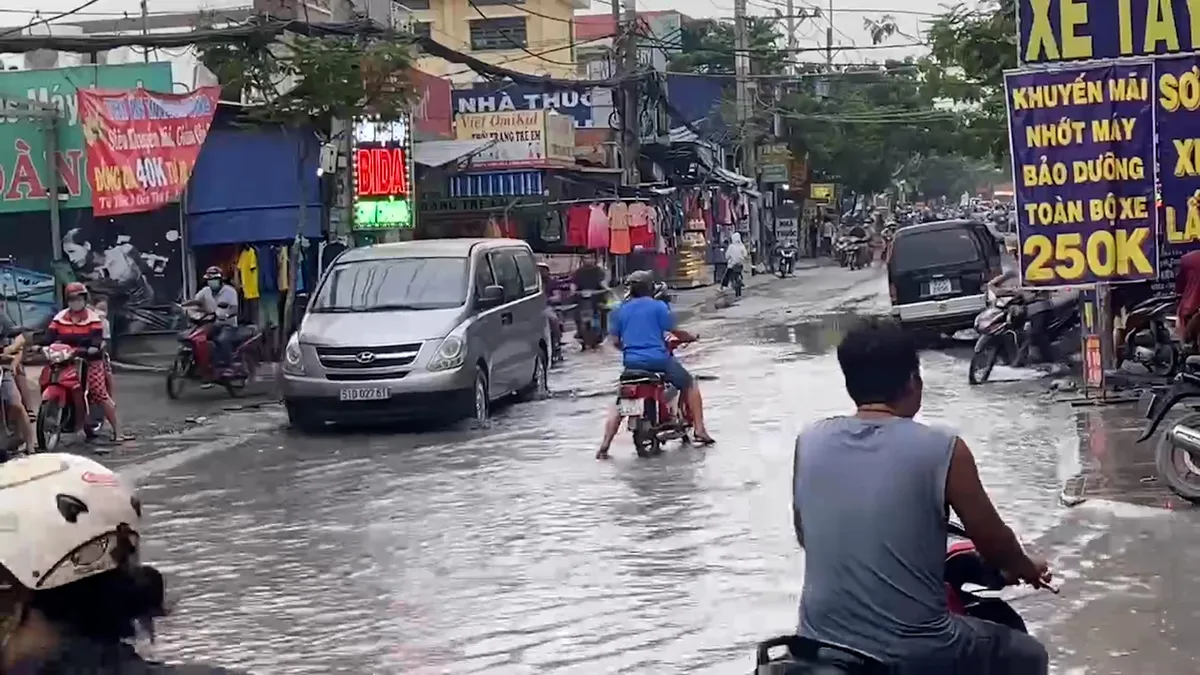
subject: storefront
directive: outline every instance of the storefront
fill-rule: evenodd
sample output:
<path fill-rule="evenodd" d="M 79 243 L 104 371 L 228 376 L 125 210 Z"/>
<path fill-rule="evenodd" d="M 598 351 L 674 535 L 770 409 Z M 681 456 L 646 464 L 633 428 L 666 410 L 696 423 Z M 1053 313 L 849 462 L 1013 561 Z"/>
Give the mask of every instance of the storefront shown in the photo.
<path fill-rule="evenodd" d="M 220 267 L 242 292 L 244 319 L 268 329 L 282 325 L 284 297 L 294 283 L 296 296 L 302 299 L 315 284 L 322 255 L 327 253 L 323 233 L 325 216 L 318 167 L 319 145 L 316 135 L 300 130 L 222 126 L 211 130 L 196 165 L 187 195 L 186 232 L 197 276 L 210 266 Z"/>

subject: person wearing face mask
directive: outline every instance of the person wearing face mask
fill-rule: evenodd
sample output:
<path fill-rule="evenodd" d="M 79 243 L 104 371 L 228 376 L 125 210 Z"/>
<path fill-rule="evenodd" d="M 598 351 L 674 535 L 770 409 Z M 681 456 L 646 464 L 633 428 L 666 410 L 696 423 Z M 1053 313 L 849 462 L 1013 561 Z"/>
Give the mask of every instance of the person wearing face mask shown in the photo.
<path fill-rule="evenodd" d="M 120 433 L 115 403 L 108 386 L 108 379 L 103 358 L 104 330 L 104 318 L 88 305 L 88 290 L 82 282 L 71 282 L 63 290 L 68 307 L 56 314 L 46 329 L 42 342 L 46 345 L 59 343 L 74 347 L 87 362 L 85 378 L 89 403 L 101 405 L 112 432 L 112 441 L 117 442 L 132 439 Z"/>
<path fill-rule="evenodd" d="M 228 371 L 231 364 L 233 348 L 233 341 L 236 335 L 238 308 L 238 291 L 231 285 L 226 283 L 219 267 L 211 266 L 206 271 L 204 275 L 205 286 L 197 293 L 193 299 L 183 305 L 197 307 L 207 313 L 213 314 L 215 318 L 209 338 L 213 342 L 214 367 Z"/>
<path fill-rule="evenodd" d="M 154 639 L 154 619 L 166 614 L 162 573 L 140 561 L 141 503 L 122 478 L 94 460 L 71 454 L 47 453 L 14 459 L 0 466 L 0 513 L 7 514 L 8 526 L 0 529 L 0 671 L 6 674 L 51 675 L 155 675 L 235 675 L 235 671 L 200 665 L 169 665 L 146 662 L 129 642 L 140 634 Z"/>

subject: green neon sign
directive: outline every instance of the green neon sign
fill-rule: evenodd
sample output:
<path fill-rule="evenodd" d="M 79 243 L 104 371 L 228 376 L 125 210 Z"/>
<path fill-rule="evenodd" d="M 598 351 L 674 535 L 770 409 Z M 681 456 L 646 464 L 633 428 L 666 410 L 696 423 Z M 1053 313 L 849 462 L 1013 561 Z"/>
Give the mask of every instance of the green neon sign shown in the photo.
<path fill-rule="evenodd" d="M 388 198 L 380 200 L 359 200 L 355 203 L 354 224 L 354 230 L 360 230 L 399 228 L 413 228 L 413 215 L 411 205 L 407 198 Z"/>

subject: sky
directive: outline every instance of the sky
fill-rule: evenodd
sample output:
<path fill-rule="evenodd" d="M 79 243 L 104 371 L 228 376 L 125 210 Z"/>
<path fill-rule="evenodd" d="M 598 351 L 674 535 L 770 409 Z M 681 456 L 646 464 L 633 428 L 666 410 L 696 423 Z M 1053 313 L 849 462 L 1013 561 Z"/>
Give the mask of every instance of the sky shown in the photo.
<path fill-rule="evenodd" d="M 863 26 L 864 17 L 876 18 L 892 12 L 903 31 L 918 37 L 923 23 L 940 10 L 947 0 L 834 0 L 834 42 L 841 49 L 835 55 L 836 63 L 861 63 L 866 61 L 919 55 L 922 48 L 900 48 L 856 50 L 855 46 L 871 45 L 870 36 Z M 0 26 L 21 26 L 36 17 L 27 8 L 36 5 L 42 18 L 79 7 L 85 0 L 0 0 Z M 733 0 L 637 0 L 639 10 L 657 10 L 674 9 L 694 18 L 733 16 Z M 72 19 L 100 19 L 139 15 L 139 0 L 97 0 L 94 4 L 68 18 L 54 22 L 51 26 L 70 23 Z M 198 3 L 194 0 L 146 0 L 150 13 L 161 13 L 242 7 L 250 4 L 249 0 L 208 0 Z M 798 27 L 797 36 L 800 48 L 817 47 L 824 45 L 826 19 L 805 21 Z M 747 0 L 750 14 L 771 15 L 776 9 L 786 14 L 785 0 Z M 822 12 L 828 12 L 829 0 L 794 0 L 797 11 L 820 6 Z M 800 53 L 796 58 L 806 61 L 824 61 L 824 52 Z M 595 13 L 610 11 L 611 4 L 593 2 L 591 11 Z M 889 43 L 904 44 L 919 41 L 896 36 Z"/>

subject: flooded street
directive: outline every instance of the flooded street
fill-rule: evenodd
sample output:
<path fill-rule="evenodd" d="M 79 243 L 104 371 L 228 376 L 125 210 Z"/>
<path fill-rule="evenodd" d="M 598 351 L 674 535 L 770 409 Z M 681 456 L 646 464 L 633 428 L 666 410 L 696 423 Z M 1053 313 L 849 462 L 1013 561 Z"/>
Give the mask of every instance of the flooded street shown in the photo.
<path fill-rule="evenodd" d="M 789 505 L 793 438 L 804 423 L 852 410 L 832 348 L 853 315 L 887 311 L 882 272 L 823 267 L 762 285 L 732 307 L 695 316 L 687 324 L 702 340 L 680 356 L 700 379 L 715 447 L 700 449 L 672 444 L 660 459 L 637 460 L 627 433 L 618 437 L 611 463 L 593 459 L 620 361 L 616 352 L 570 356 L 552 378 L 552 398 L 502 410 L 488 429 L 405 433 L 334 433 L 307 437 L 278 428 L 283 413 L 273 408 L 228 416 L 216 428 L 181 437 L 177 444 L 117 466 L 140 480 L 149 520 L 149 559 L 167 572 L 181 603 L 162 627 L 158 649 L 168 659 L 202 660 L 264 673 L 555 673 L 747 673 L 756 641 L 794 629 L 804 559 L 794 540 Z M 1069 510 L 1059 502 L 1065 480 L 1082 472 L 1077 410 L 1053 400 L 1035 372 L 997 370 L 998 383 L 967 386 L 968 343 L 924 353 L 925 403 L 922 420 L 954 426 L 976 453 L 982 476 L 1002 513 L 1024 538 L 1053 560 L 1064 584 L 1062 595 L 1020 593 L 1016 605 L 1050 647 L 1059 673 L 1194 673 L 1193 648 L 1169 627 L 1193 617 L 1200 600 L 1174 600 L 1169 614 L 1155 609 L 1158 598 L 1199 598 L 1187 573 L 1200 542 L 1191 513 L 1117 504 L 1111 493 Z M 1168 641 L 1179 645 L 1172 654 L 1154 653 Z"/>

